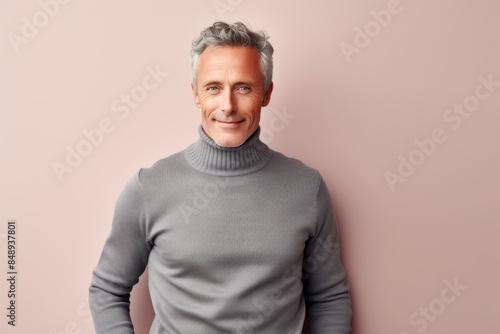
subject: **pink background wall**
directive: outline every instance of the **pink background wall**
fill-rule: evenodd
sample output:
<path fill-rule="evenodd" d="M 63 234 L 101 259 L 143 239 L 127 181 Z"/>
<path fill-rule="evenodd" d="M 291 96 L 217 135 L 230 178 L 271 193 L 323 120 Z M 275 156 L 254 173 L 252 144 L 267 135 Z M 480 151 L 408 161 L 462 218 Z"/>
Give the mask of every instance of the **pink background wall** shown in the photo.
<path fill-rule="evenodd" d="M 500 90 L 499 2 L 494 0 L 306 1 L 223 0 L 163 1 L 30 0 L 1 2 L 0 9 L 0 114 L 0 223 L 1 254 L 6 254 L 5 245 L 8 219 L 18 220 L 18 315 L 16 328 L 6 325 L 7 285 L 3 277 L 0 285 L 1 333 L 94 333 L 87 305 L 87 288 L 109 229 L 115 201 L 126 181 L 138 169 L 186 147 L 197 138 L 199 111 L 193 104 L 190 89 L 189 47 L 193 36 L 217 19 L 241 20 L 269 32 L 275 50 L 274 94 L 270 106 L 263 110 L 263 139 L 274 149 L 298 158 L 321 171 L 329 186 L 339 221 L 343 258 L 352 290 L 354 309 L 353 334 L 476 333 L 500 333 L 498 301 L 500 297 L 498 259 L 499 250 Z M 144 280 L 134 291 L 132 309 L 138 333 L 145 333 L 152 316 Z M 155 85 L 146 91 L 142 80 L 152 70 L 160 71 Z M 79 150 L 83 157 L 65 162 L 68 150 Z M 122 94 L 133 94 L 132 108 L 121 101 Z M 67 167 L 58 176 L 53 166 L 58 163 Z M 2 278 L 6 271 L 6 255 L 1 255 Z M 88 142 L 83 132 L 94 133 L 94 144 Z"/>

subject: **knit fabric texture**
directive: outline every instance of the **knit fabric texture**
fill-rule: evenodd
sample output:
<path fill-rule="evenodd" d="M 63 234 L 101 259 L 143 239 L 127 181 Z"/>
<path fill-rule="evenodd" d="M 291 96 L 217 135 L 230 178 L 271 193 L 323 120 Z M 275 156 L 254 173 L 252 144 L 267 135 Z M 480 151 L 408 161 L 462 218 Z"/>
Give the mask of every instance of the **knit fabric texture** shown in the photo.
<path fill-rule="evenodd" d="M 149 288 L 155 315 L 150 334 L 219 334 L 223 333 L 302 334 L 306 308 L 310 317 L 311 334 L 349 334 L 352 312 L 348 286 L 340 257 L 336 222 L 327 188 L 318 171 L 272 150 L 259 139 L 260 128 L 239 147 L 221 147 L 208 137 L 200 126 L 200 139 L 184 150 L 159 161 L 149 168 L 140 169 L 129 181 L 117 200 L 111 230 L 92 278 L 89 301 L 97 334 L 134 334 L 129 309 L 130 292 L 148 266 Z"/>

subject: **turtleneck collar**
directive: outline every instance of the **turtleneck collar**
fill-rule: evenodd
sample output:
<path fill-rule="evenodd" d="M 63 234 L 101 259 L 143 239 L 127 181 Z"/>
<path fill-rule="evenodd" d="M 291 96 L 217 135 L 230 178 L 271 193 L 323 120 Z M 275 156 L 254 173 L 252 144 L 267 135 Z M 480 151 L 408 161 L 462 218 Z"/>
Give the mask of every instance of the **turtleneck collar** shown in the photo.
<path fill-rule="evenodd" d="M 206 135 L 201 125 L 198 128 L 200 139 L 186 149 L 185 156 L 189 164 L 197 170 L 207 173 L 220 176 L 232 176 L 248 174 L 258 170 L 265 166 L 271 157 L 271 149 L 259 139 L 260 131 L 260 126 L 242 145 L 235 147 L 224 147 L 219 145 Z"/>

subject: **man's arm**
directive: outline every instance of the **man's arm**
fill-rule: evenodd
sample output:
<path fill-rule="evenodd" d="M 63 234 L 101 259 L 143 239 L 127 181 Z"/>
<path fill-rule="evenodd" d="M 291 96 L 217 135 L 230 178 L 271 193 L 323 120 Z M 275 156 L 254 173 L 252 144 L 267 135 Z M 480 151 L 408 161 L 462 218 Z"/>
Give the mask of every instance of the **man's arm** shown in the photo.
<path fill-rule="evenodd" d="M 127 184 L 118 199 L 115 210 L 111 232 L 106 242 L 98 264 L 94 271 L 89 292 L 89 301 L 96 331 L 96 334 L 130 334 L 134 333 L 130 315 L 130 292 L 132 288 L 138 281 L 146 266 L 151 246 L 147 239 L 146 225 L 148 217 L 142 188 L 139 179 L 138 172 Z"/>
<path fill-rule="evenodd" d="M 306 245 L 304 256 L 303 276 L 304 282 L 304 295 L 310 319 L 310 326 L 311 334 L 348 334 L 351 330 L 350 324 L 352 316 L 351 301 L 349 293 L 349 287 L 345 279 L 345 272 L 340 259 L 339 240 L 335 218 L 327 188 L 323 180 L 321 180 L 319 186 L 316 199 L 316 213 L 317 223 L 316 234 L 309 239 Z"/>

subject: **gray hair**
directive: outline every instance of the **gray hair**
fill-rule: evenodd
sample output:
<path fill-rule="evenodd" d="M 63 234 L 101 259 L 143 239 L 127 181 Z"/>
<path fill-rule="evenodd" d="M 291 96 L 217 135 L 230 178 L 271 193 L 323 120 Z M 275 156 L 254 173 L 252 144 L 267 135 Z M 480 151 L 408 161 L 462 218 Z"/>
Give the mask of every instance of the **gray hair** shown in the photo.
<path fill-rule="evenodd" d="M 217 21 L 211 26 L 202 31 L 198 37 L 193 40 L 191 50 L 192 83 L 196 89 L 197 64 L 199 57 L 206 47 L 211 46 L 250 46 L 260 53 L 260 60 L 261 70 L 264 80 L 264 92 L 268 88 L 272 81 L 273 61 L 272 57 L 274 50 L 268 40 L 269 36 L 265 32 L 261 31 L 254 32 L 241 22 L 237 22 L 231 25 L 221 21 Z"/>

